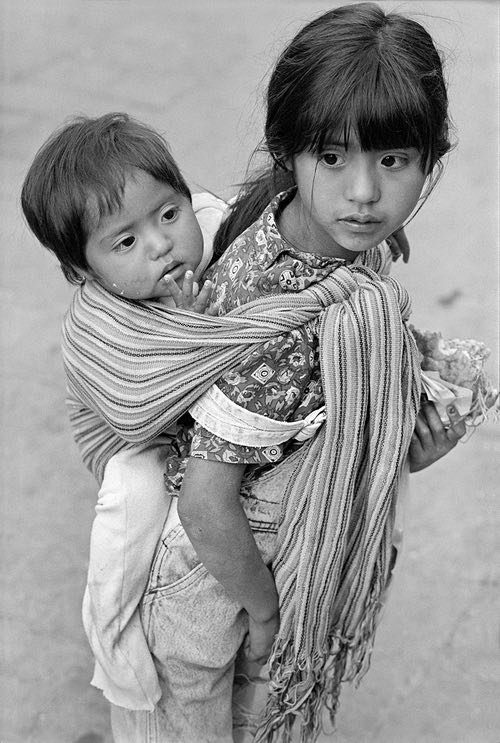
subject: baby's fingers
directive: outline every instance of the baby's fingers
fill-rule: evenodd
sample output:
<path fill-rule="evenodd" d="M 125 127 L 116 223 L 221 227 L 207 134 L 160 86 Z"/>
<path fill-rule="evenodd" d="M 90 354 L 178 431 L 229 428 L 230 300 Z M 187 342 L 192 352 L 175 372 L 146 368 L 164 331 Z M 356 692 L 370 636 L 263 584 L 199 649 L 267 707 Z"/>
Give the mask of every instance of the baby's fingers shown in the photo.
<path fill-rule="evenodd" d="M 204 313 L 211 314 L 207 311 L 209 306 L 211 298 L 213 285 L 211 281 L 207 279 L 203 285 L 197 296 L 192 308 L 196 312 L 200 313 Z"/>
<path fill-rule="evenodd" d="M 182 290 L 182 307 L 188 309 L 194 303 L 194 299 L 198 291 L 197 285 L 194 281 L 194 275 L 192 271 L 188 270 L 185 274 L 183 279 Z"/>
<path fill-rule="evenodd" d="M 176 282 L 171 276 L 167 275 L 163 279 L 167 284 L 170 296 L 174 301 L 177 308 L 189 310 L 193 309 L 198 291 L 198 287 L 194 279 L 193 271 L 186 271 L 182 284 L 182 289 L 180 289 Z"/>
<path fill-rule="evenodd" d="M 170 297 L 174 300 L 176 307 L 180 308 L 184 308 L 184 303 L 183 292 L 179 288 L 175 280 L 168 274 L 162 279 L 167 285 Z"/>

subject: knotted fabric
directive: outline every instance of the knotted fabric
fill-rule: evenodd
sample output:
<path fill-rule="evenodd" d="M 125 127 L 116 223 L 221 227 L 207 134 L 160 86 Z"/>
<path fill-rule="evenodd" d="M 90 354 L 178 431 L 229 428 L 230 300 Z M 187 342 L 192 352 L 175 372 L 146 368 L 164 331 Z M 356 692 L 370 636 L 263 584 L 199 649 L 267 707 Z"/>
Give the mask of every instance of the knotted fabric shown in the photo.
<path fill-rule="evenodd" d="M 404 322 L 409 310 L 408 297 L 397 283 L 383 276 L 382 280 L 365 268 L 337 270 L 332 305 L 320 315 L 319 324 L 322 377 L 327 415 L 325 424 L 310 442 L 302 447 L 285 492 L 278 534 L 279 550 L 273 566 L 280 603 L 281 627 L 270 658 L 271 689 L 266 712 L 256 741 L 291 740 L 291 727 L 298 716 L 301 723 L 301 741 L 314 741 L 320 732 L 322 707 L 327 706 L 334 721 L 341 681 L 359 679 L 368 668 L 378 610 L 389 575 L 393 527 L 398 486 L 419 407 L 420 375 L 418 354 Z"/>
<path fill-rule="evenodd" d="M 342 266 L 321 282 L 299 293 L 275 295 L 244 305 L 219 318 L 164 308 L 160 305 L 136 303 L 114 296 L 92 281 L 78 291 L 66 319 L 63 335 L 64 358 L 70 392 L 86 405 L 74 405 L 73 424 L 76 432 L 81 416 L 80 448 L 86 462 L 99 477 L 116 445 L 109 446 L 110 437 L 122 442 L 141 442 L 153 438 L 170 425 L 225 372 L 264 341 L 306 323 L 317 323 L 327 421 L 295 458 L 296 467 L 284 493 L 277 554 L 273 567 L 280 600 L 281 625 L 270 660 L 271 685 L 268 705 L 257 740 L 289 740 L 294 719 L 301 719 L 301 741 L 316 740 L 324 704 L 335 714 L 341 680 L 357 678 L 367 669 L 379 602 L 388 579 L 392 528 L 398 485 L 419 408 L 420 380 L 418 352 L 406 325 L 410 309 L 408 295 L 393 278 L 377 275 L 376 252 L 371 265 Z M 105 435 L 95 423 L 92 435 L 84 432 L 89 420 L 86 406 L 104 421 Z"/>

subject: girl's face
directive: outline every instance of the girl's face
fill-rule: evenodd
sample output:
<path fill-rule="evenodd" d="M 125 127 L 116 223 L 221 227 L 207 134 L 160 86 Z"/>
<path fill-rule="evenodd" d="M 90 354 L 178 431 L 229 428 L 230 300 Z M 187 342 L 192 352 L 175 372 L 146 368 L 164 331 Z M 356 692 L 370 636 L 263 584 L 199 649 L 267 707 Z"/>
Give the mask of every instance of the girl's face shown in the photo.
<path fill-rule="evenodd" d="M 362 151 L 357 140 L 352 137 L 347 148 L 341 143 L 331 143 L 320 155 L 306 151 L 296 155 L 291 162 L 298 190 L 293 200 L 283 211 L 280 223 L 284 236 L 300 249 L 326 256 L 353 260 L 357 254 L 376 246 L 404 223 L 418 202 L 426 177 L 421 168 L 419 151 L 412 148 L 377 151 Z"/>
<path fill-rule="evenodd" d="M 202 258 L 203 248 L 202 234 L 189 200 L 166 183 L 160 182 L 144 171 L 138 170 L 126 178 L 121 208 L 101 218 L 90 234 L 86 247 L 86 256 L 90 269 L 89 276 L 97 280 L 111 292 L 130 299 L 143 300 L 170 296 L 170 290 L 164 277 L 171 276 L 180 287 L 187 270 L 192 270 L 195 274 Z"/>

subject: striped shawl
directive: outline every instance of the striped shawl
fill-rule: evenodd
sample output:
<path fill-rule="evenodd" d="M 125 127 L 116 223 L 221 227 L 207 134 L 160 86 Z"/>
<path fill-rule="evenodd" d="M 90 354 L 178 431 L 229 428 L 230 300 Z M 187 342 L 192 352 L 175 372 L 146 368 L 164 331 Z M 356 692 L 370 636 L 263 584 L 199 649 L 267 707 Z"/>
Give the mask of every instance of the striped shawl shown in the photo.
<path fill-rule="evenodd" d="M 307 322 L 315 322 L 319 330 L 321 366 L 327 417 L 324 427 L 294 456 L 295 468 L 284 493 L 277 554 L 273 567 L 280 600 L 281 627 L 270 659 L 271 681 L 268 705 L 256 741 L 289 740 L 294 719 L 300 718 L 302 741 L 314 741 L 319 733 L 322 709 L 326 705 L 334 718 L 341 680 L 359 678 L 367 668 L 380 598 L 388 579 L 393 520 L 399 480 L 406 457 L 419 405 L 420 377 L 418 353 L 406 323 L 410 310 L 408 295 L 393 278 L 377 275 L 376 252 L 371 267 L 362 265 L 342 266 L 324 281 L 299 293 L 276 295 L 243 305 L 220 319 L 154 305 L 141 305 L 112 295 L 93 282 L 77 292 L 65 322 L 63 336 L 64 359 L 70 391 L 85 404 L 73 410 L 75 431 L 81 414 L 80 441 L 83 456 L 96 473 L 100 473 L 113 446 L 101 445 L 106 437 L 128 442 L 141 442 L 154 437 L 171 424 L 226 371 L 261 342 Z M 84 438 L 86 406 L 104 421 L 108 434 Z"/>

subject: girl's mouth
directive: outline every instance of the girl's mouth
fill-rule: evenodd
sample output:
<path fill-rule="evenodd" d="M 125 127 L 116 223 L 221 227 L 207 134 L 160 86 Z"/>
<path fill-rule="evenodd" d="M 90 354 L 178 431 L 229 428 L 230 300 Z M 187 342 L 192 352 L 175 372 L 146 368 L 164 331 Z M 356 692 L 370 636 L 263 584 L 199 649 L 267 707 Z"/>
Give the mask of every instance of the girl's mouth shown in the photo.
<path fill-rule="evenodd" d="M 372 231 L 380 225 L 380 221 L 372 217 L 363 217 L 362 219 L 352 216 L 349 216 L 339 219 L 339 222 L 349 228 L 351 231 L 363 233 Z"/>
<path fill-rule="evenodd" d="M 378 223 L 381 221 L 374 216 L 370 214 L 359 214 L 351 214 L 341 218 L 339 221 L 350 223 L 363 224 L 374 223 Z"/>

